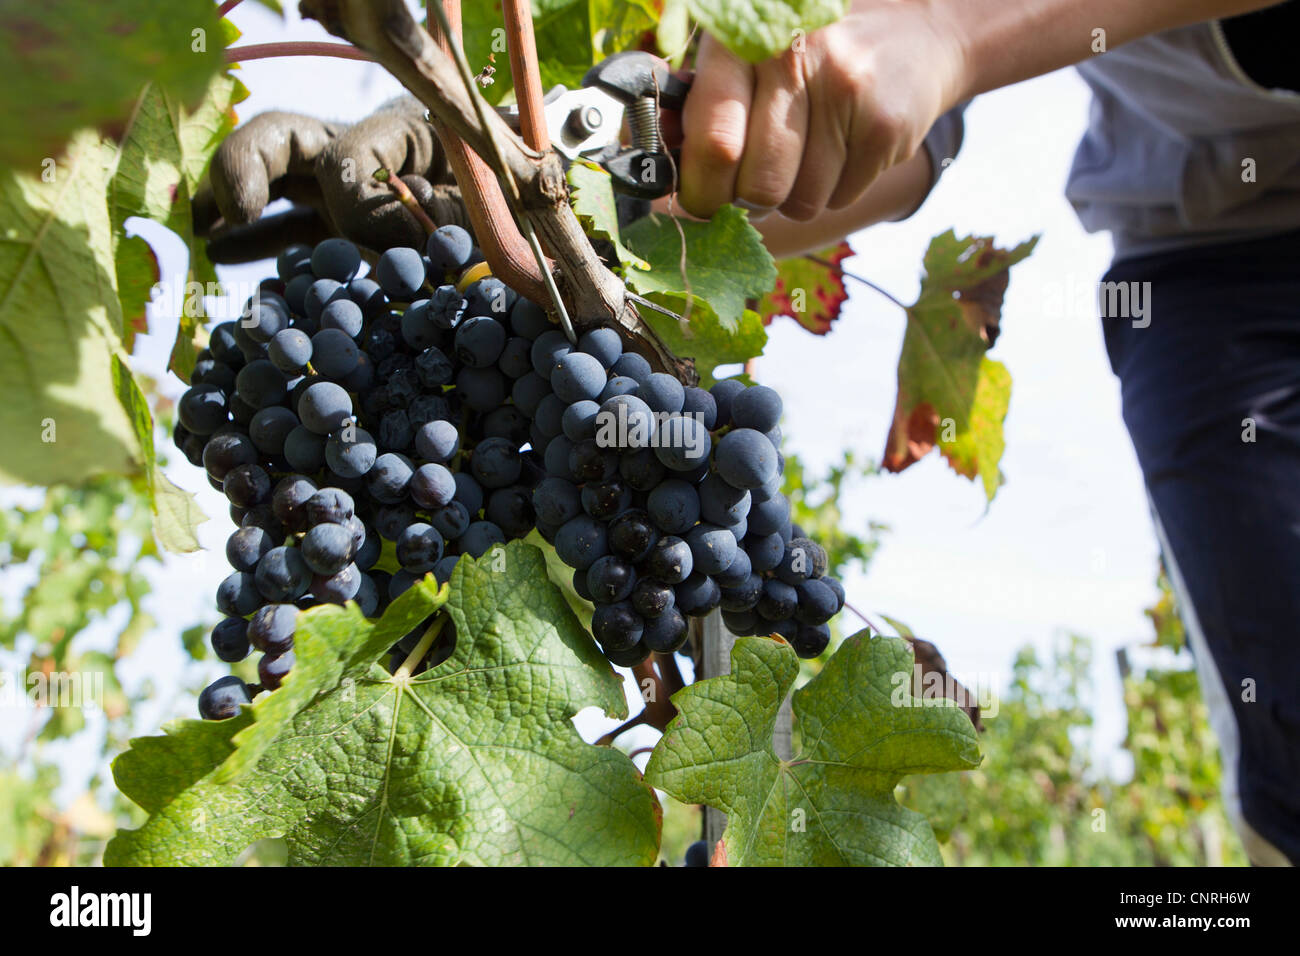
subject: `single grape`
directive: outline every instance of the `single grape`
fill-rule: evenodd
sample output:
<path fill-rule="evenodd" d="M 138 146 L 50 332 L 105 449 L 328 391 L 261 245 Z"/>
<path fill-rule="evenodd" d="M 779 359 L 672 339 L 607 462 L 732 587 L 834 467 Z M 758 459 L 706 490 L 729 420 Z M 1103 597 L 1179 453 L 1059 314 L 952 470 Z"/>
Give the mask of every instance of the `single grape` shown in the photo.
<path fill-rule="evenodd" d="M 624 352 L 609 369 L 611 378 L 617 376 L 630 378 L 640 383 L 648 379 L 652 373 L 652 368 L 647 360 L 639 354 L 632 352 Z"/>
<path fill-rule="evenodd" d="M 258 451 L 250 437 L 234 431 L 227 431 L 213 436 L 204 446 L 202 454 L 202 465 L 209 476 L 220 482 L 233 467 L 255 464 L 259 459 Z"/>
<path fill-rule="evenodd" d="M 366 488 L 372 498 L 384 504 L 398 504 L 404 499 L 414 473 L 413 463 L 402 454 L 387 452 L 377 457 L 373 466 L 366 476 Z"/>
<path fill-rule="evenodd" d="M 354 340 L 345 332 L 336 328 L 324 328 L 312 337 L 313 367 L 320 375 L 332 379 L 341 379 L 354 371 L 359 362 L 359 349 Z"/>
<path fill-rule="evenodd" d="M 611 551 L 635 563 L 645 559 L 659 539 L 660 533 L 649 513 L 643 509 L 627 509 L 612 520 L 608 527 L 608 540 Z"/>
<path fill-rule="evenodd" d="M 634 395 L 616 395 L 607 399 L 601 404 L 596 423 L 596 441 L 603 447 L 625 450 L 648 449 L 655 443 L 660 424 L 654 413 L 644 400 Z"/>
<path fill-rule="evenodd" d="M 648 619 L 658 617 L 673 607 L 675 602 L 675 593 L 672 587 L 651 578 L 642 577 L 637 581 L 630 598 L 633 608 L 644 617 Z"/>
<path fill-rule="evenodd" d="M 497 362 L 498 367 L 509 379 L 516 380 L 532 372 L 531 351 L 532 341 L 518 335 L 508 338 Z"/>
<path fill-rule="evenodd" d="M 570 405 L 564 412 L 562 418 L 562 427 L 564 435 L 574 442 L 578 442 L 587 439 L 595 439 L 596 431 L 596 418 L 600 410 L 600 406 L 595 401 L 583 400 Z"/>
<path fill-rule="evenodd" d="M 254 612 L 263 602 L 262 596 L 256 585 L 254 574 L 238 571 L 226 577 L 218 586 L 216 594 L 216 606 L 221 613 L 233 617 L 243 617 Z"/>
<path fill-rule="evenodd" d="M 792 638 L 787 637 L 797 656 L 803 659 L 813 659 L 819 656 L 824 652 L 830 641 L 830 630 L 826 624 L 801 624 L 797 628 Z"/>
<path fill-rule="evenodd" d="M 461 269 L 468 261 L 473 250 L 473 241 L 468 232 L 458 225 L 451 224 L 439 227 L 428 238 L 426 244 L 426 253 L 435 274 L 443 274 Z"/>
<path fill-rule="evenodd" d="M 607 555 L 596 560 L 587 571 L 587 587 L 596 603 L 610 604 L 620 602 L 630 597 L 637 580 L 635 571 L 631 563 L 615 555 Z"/>
<path fill-rule="evenodd" d="M 272 549 L 260 560 L 254 577 L 257 590 L 267 601 L 275 602 L 293 601 L 305 594 L 311 583 L 311 572 L 297 549 L 281 546 Z"/>
<path fill-rule="evenodd" d="M 640 384 L 636 380 L 626 376 L 614 376 L 608 380 L 597 401 L 601 404 L 618 395 L 634 395 Z"/>
<path fill-rule="evenodd" d="M 379 284 L 370 278 L 357 278 L 348 283 L 348 293 L 351 299 L 361 308 L 363 317 L 367 319 L 375 319 L 387 312 L 388 302 Z"/>
<path fill-rule="evenodd" d="M 785 544 L 780 533 L 764 536 L 758 536 L 750 535 L 741 543 L 750 559 L 752 568 L 755 572 L 771 571 L 779 565 L 785 553 Z"/>
<path fill-rule="evenodd" d="M 737 392 L 732 399 L 730 419 L 733 425 L 740 428 L 747 428 L 766 433 L 777 426 L 782 412 L 782 402 L 777 392 L 766 386 L 754 385 Z"/>
<path fill-rule="evenodd" d="M 506 537 L 501 528 L 489 521 L 474 521 L 461 537 L 459 542 L 462 552 L 476 559 L 480 558 L 489 550 L 496 545 L 506 543 Z"/>
<path fill-rule="evenodd" d="M 592 618 L 592 633 L 605 652 L 625 651 L 637 644 L 641 639 L 644 628 L 644 621 L 627 601 L 618 603 L 597 605 Z"/>
<path fill-rule="evenodd" d="M 683 581 L 677 584 L 675 590 L 675 607 L 684 614 L 690 616 L 704 616 L 720 605 L 721 589 L 711 577 L 698 573 L 693 573 Z"/>
<path fill-rule="evenodd" d="M 763 595 L 764 579 L 758 574 L 751 572 L 745 580 L 738 585 L 721 587 L 720 605 L 724 611 L 739 612 L 749 611 L 755 609 Z"/>
<path fill-rule="evenodd" d="M 585 400 L 593 400 L 599 396 L 607 381 L 605 370 L 598 359 L 584 352 L 570 352 L 557 359 L 549 377 L 553 389 L 556 395 L 568 405 Z"/>
<path fill-rule="evenodd" d="M 510 324 L 515 335 L 534 340 L 547 331 L 553 328 L 543 308 L 535 303 L 521 297 L 516 302 L 510 313 Z"/>
<path fill-rule="evenodd" d="M 329 437 L 326 444 L 325 455 L 327 464 L 334 473 L 343 478 L 359 478 L 368 473 L 377 459 L 378 451 L 374 438 L 364 429 L 346 426 Z"/>
<path fill-rule="evenodd" d="M 583 513 L 571 519 L 560 527 L 554 543 L 556 553 L 565 564 L 576 569 L 586 570 L 598 559 L 608 553 L 607 533 L 605 525 Z"/>
<path fill-rule="evenodd" d="M 582 513 L 582 507 L 579 490 L 572 482 L 556 477 L 547 477 L 537 484 L 532 493 L 533 504 L 538 519 L 554 525 L 562 525 Z"/>
<path fill-rule="evenodd" d="M 618 472 L 619 456 L 615 450 L 602 448 L 596 440 L 588 439 L 574 444 L 569 456 L 569 469 L 578 481 L 603 481 L 612 477 Z"/>
<path fill-rule="evenodd" d="M 660 616 L 645 619 L 642 637 L 642 641 L 652 652 L 665 654 L 674 653 L 686 643 L 688 632 L 687 621 L 679 609 L 675 606 L 667 608 Z"/>
<path fill-rule="evenodd" d="M 667 470 L 650 448 L 642 448 L 634 451 L 626 452 L 620 457 L 619 474 L 630 487 L 638 491 L 647 492 L 652 490 L 664 481 Z"/>
<path fill-rule="evenodd" d="M 722 588 L 734 587 L 747 580 L 753 572 L 751 561 L 748 554 L 743 548 L 738 546 L 733 560 L 727 568 L 713 575 Z M 736 532 L 733 530 L 733 538 Z"/>
<path fill-rule="evenodd" d="M 776 494 L 750 507 L 747 517 L 748 527 L 752 532 L 760 536 L 778 533 L 790 523 L 790 501 L 782 494 Z"/>
<path fill-rule="evenodd" d="M 248 624 L 247 633 L 248 640 L 254 648 L 265 653 L 276 654 L 283 653 L 293 647 L 298 610 L 293 604 L 269 604 L 259 609 L 252 617 Z"/>
<path fill-rule="evenodd" d="M 550 329 L 537 337 L 531 350 L 531 357 L 534 371 L 541 377 L 549 382 L 553 371 L 560 358 L 572 352 L 572 347 L 562 331 Z"/>
<path fill-rule="evenodd" d="M 258 562 L 265 553 L 278 544 L 263 528 L 254 526 L 239 528 L 227 539 L 226 554 L 229 563 L 236 571 L 253 572 Z"/>
<path fill-rule="evenodd" d="M 712 395 L 706 390 L 696 387 L 686 387 L 684 397 L 683 414 L 697 418 L 702 422 L 706 430 L 712 431 L 716 426 L 717 420 L 717 404 Z"/>
<path fill-rule="evenodd" d="M 706 841 L 701 840 L 693 843 L 688 847 L 685 855 L 684 866 L 689 867 L 705 867 L 709 866 L 709 849 Z"/>
<path fill-rule="evenodd" d="M 737 543 L 730 530 L 713 525 L 702 523 L 691 529 L 687 534 L 685 539 L 692 550 L 693 568 L 697 573 L 713 575 L 726 570 L 735 559 L 738 548 Z"/>
<path fill-rule="evenodd" d="M 471 456 L 471 471 L 473 475 L 482 486 L 490 489 L 508 486 L 518 481 L 522 470 L 522 463 L 517 450 L 509 441 L 498 438 L 489 438 L 481 441 Z"/>
<path fill-rule="evenodd" d="M 400 302 L 410 302 L 424 285 L 426 278 L 424 260 L 417 250 L 405 247 L 394 247 L 387 250 L 380 255 L 375 271 L 375 278 L 389 299 Z"/>
<path fill-rule="evenodd" d="M 610 663 L 618 666 L 631 668 L 641 663 L 650 657 L 651 651 L 642 641 L 638 641 L 627 649 L 617 651 L 610 648 L 604 648 L 606 656 Z"/>
<path fill-rule="evenodd" d="M 239 617 L 226 617 L 215 626 L 210 636 L 210 643 L 215 654 L 222 661 L 228 663 L 236 663 L 246 658 L 250 650 L 250 644 L 247 634 L 248 622 Z"/>
<path fill-rule="evenodd" d="M 484 492 L 476 479 L 467 473 L 458 472 L 453 475 L 456 486 L 455 499 L 463 504 L 471 516 L 475 515 L 482 509 L 484 501 Z"/>
<path fill-rule="evenodd" d="M 241 705 L 251 703 L 251 697 L 248 685 L 241 679 L 233 675 L 220 678 L 205 688 L 199 696 L 198 707 L 201 718 L 205 720 L 222 720 L 232 718 L 239 714 Z"/>
<path fill-rule="evenodd" d="M 659 539 L 646 559 L 646 569 L 652 577 L 666 584 L 677 584 L 687 579 L 693 569 L 693 558 L 689 545 L 681 538 L 669 535 Z"/>
<path fill-rule="evenodd" d="M 650 492 L 647 501 L 647 509 L 653 520 L 662 532 L 673 535 L 683 535 L 695 525 L 700 516 L 700 499 L 695 487 L 680 479 L 668 479 Z"/>
<path fill-rule="evenodd" d="M 552 392 L 549 382 L 535 371 L 531 371 L 516 380 L 512 388 L 511 397 L 515 404 L 529 417 L 535 417 L 540 404 Z"/>
<path fill-rule="evenodd" d="M 508 381 L 496 367 L 479 368 L 465 367 L 456 376 L 456 390 L 472 410 L 480 412 L 487 412 L 503 403 L 509 394 Z"/>
<path fill-rule="evenodd" d="M 354 564 L 349 564 L 331 576 L 314 575 L 310 583 L 312 593 L 318 602 L 338 604 L 340 605 L 356 598 L 361 586 L 361 580 L 363 576 Z"/>
<path fill-rule="evenodd" d="M 500 280 L 494 277 L 487 277 L 471 284 L 465 291 L 466 314 L 474 316 L 492 316 L 503 319 L 509 314 L 518 298 L 517 294 Z"/>
<path fill-rule="evenodd" d="M 310 385 L 303 393 L 297 404 L 298 416 L 303 425 L 318 435 L 326 435 L 337 430 L 353 413 L 352 402 L 345 389 L 335 383 L 319 381 Z"/>
<path fill-rule="evenodd" d="M 407 527 L 397 541 L 396 550 L 397 559 L 404 569 L 421 574 L 432 570 L 437 561 L 442 557 L 444 544 L 442 536 L 433 526 L 423 523 L 416 523 Z"/>
<path fill-rule="evenodd" d="M 735 396 L 746 389 L 745 383 L 735 379 L 724 379 L 715 383 L 709 391 L 714 399 L 717 412 L 715 428 L 723 428 L 732 424 L 732 404 Z"/>
<path fill-rule="evenodd" d="M 341 283 L 349 280 L 356 274 L 361 262 L 360 250 L 350 241 L 338 238 L 331 238 L 322 241 L 314 247 L 311 257 L 312 272 L 320 278 L 329 278 Z"/>
<path fill-rule="evenodd" d="M 293 650 L 289 650 L 283 653 L 275 655 L 267 654 L 260 659 L 258 665 L 258 675 L 263 688 L 269 691 L 274 691 L 280 687 L 295 663 L 295 659 Z"/>
<path fill-rule="evenodd" d="M 305 534 L 300 543 L 301 556 L 313 573 L 326 576 L 334 575 L 351 561 L 356 546 L 351 532 L 347 526 L 339 524 L 323 523 L 312 528 Z"/>
<path fill-rule="evenodd" d="M 582 489 L 581 496 L 584 511 L 594 518 L 607 521 L 631 508 L 633 500 L 633 492 L 615 477 L 602 481 L 587 482 Z"/>
<path fill-rule="evenodd" d="M 475 316 L 463 321 L 455 331 L 454 346 L 456 358 L 464 365 L 474 368 L 485 369 L 495 364 L 501 356 L 506 343 L 507 331 L 503 324 L 488 316 Z"/>
<path fill-rule="evenodd" d="M 710 434 L 701 420 L 681 415 L 673 415 L 661 423 L 655 448 L 656 455 L 667 468 L 679 472 L 689 472 L 707 463 L 712 446 Z"/>
<path fill-rule="evenodd" d="M 299 275 L 310 273 L 311 269 L 311 247 L 305 244 L 297 243 L 289 246 L 279 254 L 276 261 L 277 273 L 281 279 L 287 282 Z"/>
<path fill-rule="evenodd" d="M 272 489 L 269 475 L 259 465 L 251 464 L 237 465 L 228 471 L 222 481 L 222 490 L 231 502 L 240 508 L 248 508 L 267 502 L 271 499 Z"/>
<path fill-rule="evenodd" d="M 665 373 L 652 373 L 638 388 L 637 395 L 655 412 L 674 413 L 682 411 L 685 398 L 684 388 L 676 378 Z"/>
<path fill-rule="evenodd" d="M 194 435 L 210 435 L 227 422 L 227 414 L 228 408 L 226 394 L 216 386 L 204 384 L 193 386 L 184 393 L 178 403 L 178 417 L 181 424 Z"/>
<path fill-rule="evenodd" d="M 719 442 L 716 449 L 715 459 L 718 472 L 725 480 L 737 488 L 750 489 L 760 488 L 778 474 L 776 451 L 764 435 L 752 429 L 739 428 L 728 432 Z"/>
<path fill-rule="evenodd" d="M 253 443 L 264 456 L 279 456 L 283 454 L 288 435 L 299 425 L 297 417 L 290 409 L 278 405 L 261 409 L 253 417 L 249 426 L 249 434 Z"/>
<path fill-rule="evenodd" d="M 437 509 L 431 513 L 430 522 L 447 541 L 453 541 L 461 536 L 468 528 L 471 522 L 471 517 L 465 506 L 461 502 L 454 500 L 445 506 Z"/>
<path fill-rule="evenodd" d="M 361 306 L 349 298 L 341 298 L 327 304 L 322 311 L 319 323 L 319 330 L 334 330 L 341 331 L 351 339 L 355 339 L 361 334 L 364 318 Z"/>

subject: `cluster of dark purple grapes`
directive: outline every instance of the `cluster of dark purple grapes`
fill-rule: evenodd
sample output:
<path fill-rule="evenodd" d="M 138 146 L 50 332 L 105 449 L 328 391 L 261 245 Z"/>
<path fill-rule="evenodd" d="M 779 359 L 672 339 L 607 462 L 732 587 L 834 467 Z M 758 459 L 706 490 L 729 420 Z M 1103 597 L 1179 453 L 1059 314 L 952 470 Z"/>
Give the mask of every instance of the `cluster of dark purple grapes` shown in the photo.
<path fill-rule="evenodd" d="M 295 618 L 300 609 L 352 600 L 371 618 L 428 572 L 444 583 L 461 555 L 482 556 L 495 544 L 525 536 L 534 526 L 531 489 L 544 475 L 540 456 L 527 450 L 530 421 L 509 398 L 513 384 L 532 370 L 531 342 L 552 327 L 543 310 L 489 276 L 459 289 L 448 280 L 471 277 L 480 256 L 466 230 L 447 225 L 431 235 L 426 252 L 400 247 L 382 254 L 370 276 L 357 278 L 362 256 L 354 244 L 340 239 L 287 249 L 277 260 L 278 279 L 265 280 L 237 320 L 215 326 L 178 406 L 174 443 L 227 496 L 237 529 L 226 544 L 233 573 L 217 587 L 217 607 L 226 617 L 211 633 L 212 648 L 222 661 L 236 662 L 259 650 L 259 687 L 229 676 L 204 689 L 199 711 L 206 719 L 233 716 L 260 689 L 276 689 L 292 665 Z M 394 670 L 427 628 L 423 624 L 391 649 Z M 422 668 L 446 656 L 454 636 L 447 627 Z M 376 568 L 386 540 L 398 566 L 392 573 Z"/>
<path fill-rule="evenodd" d="M 532 417 L 532 446 L 542 448 L 547 476 L 532 490 L 538 529 L 574 573 L 574 590 L 595 605 L 592 632 L 611 662 L 630 667 L 654 653 L 672 653 L 687 641 L 687 617 L 703 616 L 720 607 L 727 628 L 737 635 L 780 634 L 804 659 L 821 655 L 830 640 L 828 621 L 843 607 L 844 593 L 838 581 L 826 576 L 827 554 L 791 522 L 791 504 L 781 490 L 784 465 L 779 424 L 783 404 L 774 390 L 727 379 L 707 390 L 682 386 L 674 376 L 655 372 L 641 355 L 622 351 L 619 334 L 603 327 L 583 334 L 574 348 L 559 331 L 544 332 L 533 345 L 534 374 L 521 379 L 515 398 Z"/>
<path fill-rule="evenodd" d="M 485 273 L 471 235 L 455 225 L 431 234 L 425 253 L 402 247 L 383 252 L 370 276 L 357 278 L 362 258 L 355 244 L 339 239 L 287 249 L 236 320 L 215 326 L 178 408 L 175 444 L 227 496 L 237 529 L 226 544 L 233 573 L 218 586 L 217 607 L 226 617 L 211 633 L 212 648 L 222 661 L 239 662 L 257 649 L 260 686 L 226 676 L 203 690 L 198 708 L 205 719 L 229 718 L 260 689 L 275 690 L 292 666 L 296 614 L 312 606 L 353 601 L 371 618 L 428 572 L 443 584 L 462 554 L 479 558 L 495 545 L 526 536 L 535 526 L 573 569 L 575 590 L 596 605 L 592 629 L 610 661 L 627 666 L 684 647 L 687 617 L 721 607 L 728 627 L 738 634 L 779 633 L 805 658 L 819 655 L 830 638 L 826 623 L 843 604 L 843 590 L 825 573 L 826 554 L 790 522 L 790 503 L 781 493 L 780 400 L 772 390 L 724 380 L 706 392 L 654 371 L 610 329 L 591 330 L 573 346 L 540 308 Z M 390 669 L 396 670 L 429 627 L 426 621 L 391 648 Z M 446 627 L 420 669 L 446 659 L 455 637 Z"/>

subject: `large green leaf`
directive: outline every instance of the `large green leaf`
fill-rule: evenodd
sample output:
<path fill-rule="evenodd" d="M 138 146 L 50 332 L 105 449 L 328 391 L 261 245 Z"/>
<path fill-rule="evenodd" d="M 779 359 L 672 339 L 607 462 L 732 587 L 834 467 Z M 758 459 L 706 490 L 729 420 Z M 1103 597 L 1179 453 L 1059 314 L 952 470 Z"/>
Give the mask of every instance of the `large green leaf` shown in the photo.
<path fill-rule="evenodd" d="M 691 293 L 707 301 L 720 320 L 724 329 L 734 331 L 738 326 L 748 300 L 762 297 L 772 289 L 777 276 L 776 267 L 759 234 L 749 222 L 746 214 L 735 206 L 725 205 L 707 222 L 673 220 L 670 216 L 653 214 L 636 221 L 622 230 L 622 240 L 632 251 L 650 264 L 649 271 L 629 270 L 626 279 L 633 290 L 644 295 L 653 292 L 680 294 Z"/>
<path fill-rule="evenodd" d="M 42 159 L 59 156 L 73 131 L 87 127 L 120 128 L 146 81 L 172 88 L 184 103 L 198 100 L 210 77 L 222 67 L 224 46 L 213 0 L 169 0 L 164 6 L 150 0 L 66 0 L 46 4 L 7 3 L 0 8 L 0 60 L 5 63 L 5 81 L 0 86 L 0 164 L 39 174 Z"/>
<path fill-rule="evenodd" d="M 0 430 L 6 437 L 0 452 L 0 480 L 41 485 L 82 479 L 97 473 L 144 474 L 146 461 L 134 418 L 113 395 L 126 396 L 118 381 L 124 368 L 122 348 L 123 322 L 117 295 L 110 216 L 105 197 L 113 156 L 94 134 L 78 133 L 48 179 L 0 168 L 0 219 L 4 230 L 0 246 L 0 378 L 5 382 L 5 400 L 0 403 Z"/>
<path fill-rule="evenodd" d="M 104 855 L 107 864 L 229 864 L 256 839 L 283 836 L 294 864 L 650 864 L 658 846 L 659 809 L 652 792 L 622 753 L 582 742 L 570 720 L 578 710 L 593 705 L 616 717 L 627 713 L 621 683 L 547 577 L 543 556 L 534 548 L 517 541 L 478 560 L 460 560 L 443 595 L 428 577 L 398 598 L 378 623 L 364 621 L 355 607 L 315 609 L 303 615 L 296 639 L 297 664 L 281 688 L 223 726 L 190 721 L 168 725 L 165 737 L 137 740 L 113 765 L 121 791 L 152 813 L 144 827 L 119 833 Z M 393 677 L 375 662 L 397 637 L 439 611 L 443 599 L 458 639 L 449 659 L 413 678 Z"/>
<path fill-rule="evenodd" d="M 168 227 L 181 238 L 190 252 L 186 290 L 193 281 L 204 285 L 216 282 L 216 272 L 206 255 L 205 243 L 194 236 L 189 204 L 221 139 L 235 127 L 234 106 L 249 94 L 242 82 L 228 73 L 215 75 L 198 104 L 189 110 L 172 91 L 156 83 L 148 85 L 141 95 L 120 146 L 117 170 L 111 183 L 110 206 L 116 235 L 121 238 L 124 221 L 132 215 L 150 219 Z M 195 338 L 202 323 L 201 296 L 177 295 L 171 300 L 183 303 L 170 367 L 183 379 L 188 379 L 196 355 Z M 140 282 L 122 282 L 120 289 L 124 313 L 129 316 L 142 307 Z M 130 259 L 122 253 L 131 249 L 129 241 L 118 244 L 120 279 Z"/>
<path fill-rule="evenodd" d="M 860 633 L 846 640 L 817 676 L 793 695 L 793 712 L 802 750 L 791 760 L 778 759 L 771 741 L 777 714 L 798 673 L 798 658 L 785 642 L 768 638 L 738 638 L 731 655 L 731 673 L 689 686 L 672 696 L 680 714 L 670 724 L 647 765 L 646 781 L 684 802 L 709 804 L 729 814 L 724 837 L 727 865 L 941 865 L 939 849 L 927 820 L 897 803 L 893 790 L 905 775 L 969 769 L 979 761 L 977 740 L 969 719 L 949 701 L 918 701 L 910 696 L 913 660 L 905 641 Z"/>
<path fill-rule="evenodd" d="M 753 62 L 764 60 L 790 47 L 800 31 L 804 34 L 839 19 L 845 12 L 848 0 L 688 0 L 690 12 L 703 26 L 705 30 L 738 55 Z"/>
<path fill-rule="evenodd" d="M 1005 367 L 984 354 L 996 339 L 1010 267 L 1027 257 L 1036 245 L 1036 237 L 1010 250 L 997 249 L 991 237 L 957 238 L 952 230 L 933 239 L 924 259 L 925 274 L 917 302 L 907 310 L 908 323 L 898 367 L 898 397 L 882 465 L 889 471 L 900 472 L 937 446 L 954 471 L 966 477 L 981 479 L 987 499 L 991 501 L 1002 481 L 999 464 L 1004 448 L 1002 424 L 1010 402 L 1011 378 Z"/>

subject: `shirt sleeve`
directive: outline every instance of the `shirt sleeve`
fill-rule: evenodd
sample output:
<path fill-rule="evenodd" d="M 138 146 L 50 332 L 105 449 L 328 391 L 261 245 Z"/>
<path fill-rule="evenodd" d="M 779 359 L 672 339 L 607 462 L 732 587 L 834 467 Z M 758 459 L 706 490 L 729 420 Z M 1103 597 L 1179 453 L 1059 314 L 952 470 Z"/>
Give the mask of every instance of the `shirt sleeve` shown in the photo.
<path fill-rule="evenodd" d="M 964 112 L 973 100 L 967 100 L 954 107 L 937 119 L 923 140 L 922 147 L 929 156 L 931 169 L 930 182 L 927 195 L 931 192 L 945 170 L 958 155 L 964 138 Z M 912 209 L 903 219 L 910 217 L 916 210 Z M 917 208 L 925 201 L 923 197 Z"/>

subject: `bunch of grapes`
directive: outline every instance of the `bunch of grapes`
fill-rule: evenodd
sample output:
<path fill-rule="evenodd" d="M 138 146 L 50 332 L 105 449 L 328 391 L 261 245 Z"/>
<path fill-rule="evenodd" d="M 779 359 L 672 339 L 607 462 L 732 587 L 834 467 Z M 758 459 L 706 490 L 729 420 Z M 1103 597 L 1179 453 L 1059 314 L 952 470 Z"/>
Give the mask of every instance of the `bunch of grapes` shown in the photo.
<path fill-rule="evenodd" d="M 784 461 L 779 451 L 782 402 L 773 389 L 723 379 L 710 390 L 683 386 L 674 376 L 655 372 L 641 355 L 622 351 L 620 337 L 609 328 L 587 331 L 574 347 L 557 331 L 544 332 L 533 344 L 534 376 L 519 380 L 527 389 L 525 409 L 531 411 L 533 448 L 542 447 L 546 476 L 532 491 L 538 529 L 574 573 L 574 590 L 595 605 L 592 632 L 611 662 L 625 666 L 680 649 L 687 640 L 687 617 L 702 617 L 720 606 L 726 627 L 738 635 L 779 634 L 805 659 L 820 655 L 830 639 L 828 621 L 843 607 L 844 593 L 838 581 L 826 576 L 827 554 L 791 521 L 791 504 L 781 490 Z"/>
<path fill-rule="evenodd" d="M 210 635 L 215 654 L 231 664 L 259 651 L 259 686 L 226 676 L 202 691 L 198 709 L 207 720 L 234 716 L 259 690 L 275 690 L 294 664 L 293 641 L 298 611 L 322 604 L 353 601 L 371 618 L 427 573 L 443 584 L 462 555 L 477 557 L 536 528 L 574 572 L 574 589 L 595 604 L 593 632 L 611 662 L 627 666 L 684 647 L 688 618 L 719 608 L 735 634 L 782 634 L 805 658 L 819 655 L 830 638 L 826 623 L 843 605 L 843 588 L 826 574 L 826 554 L 794 525 L 781 487 L 780 400 L 772 390 L 727 379 L 708 390 L 685 387 L 624 347 L 614 329 L 594 329 L 573 345 L 540 308 L 488 275 L 469 232 L 446 225 L 431 234 L 426 249 L 390 248 L 363 278 L 358 247 L 342 238 L 286 249 L 236 321 L 216 325 L 179 403 L 174 443 L 227 496 L 236 528 L 226 547 L 233 573 L 217 587 L 217 607 L 225 616 Z M 396 669 L 430 628 L 426 621 L 391 648 L 390 669 Z M 418 669 L 449 656 L 455 635 L 445 622 L 437 643 Z"/>
<path fill-rule="evenodd" d="M 258 650 L 260 687 L 228 676 L 207 687 L 199 699 L 204 718 L 230 717 L 260 689 L 275 690 L 292 666 L 296 613 L 315 605 L 353 601 L 371 618 L 428 572 L 444 583 L 461 555 L 480 557 L 494 545 L 527 535 L 534 525 L 530 492 L 544 474 L 540 456 L 528 449 L 530 420 L 509 397 L 516 381 L 532 371 L 531 342 L 552 326 L 543 311 L 491 277 L 470 281 L 484 269 L 469 233 L 449 225 L 431 235 L 425 252 L 399 247 L 382 254 L 370 276 L 357 278 L 362 256 L 354 244 L 340 239 L 286 249 L 277 259 L 278 278 L 264 281 L 236 321 L 218 324 L 196 362 L 189 390 L 180 398 L 174 443 L 227 496 L 236 529 L 226 546 L 233 573 L 217 587 L 217 608 L 226 616 L 211 633 L 211 644 L 221 661 L 237 662 Z M 396 668 L 426 628 L 422 625 L 392 648 Z M 398 567 L 391 574 L 377 568 L 386 541 Z M 446 633 L 437 647 L 445 655 L 454 635 Z"/>

